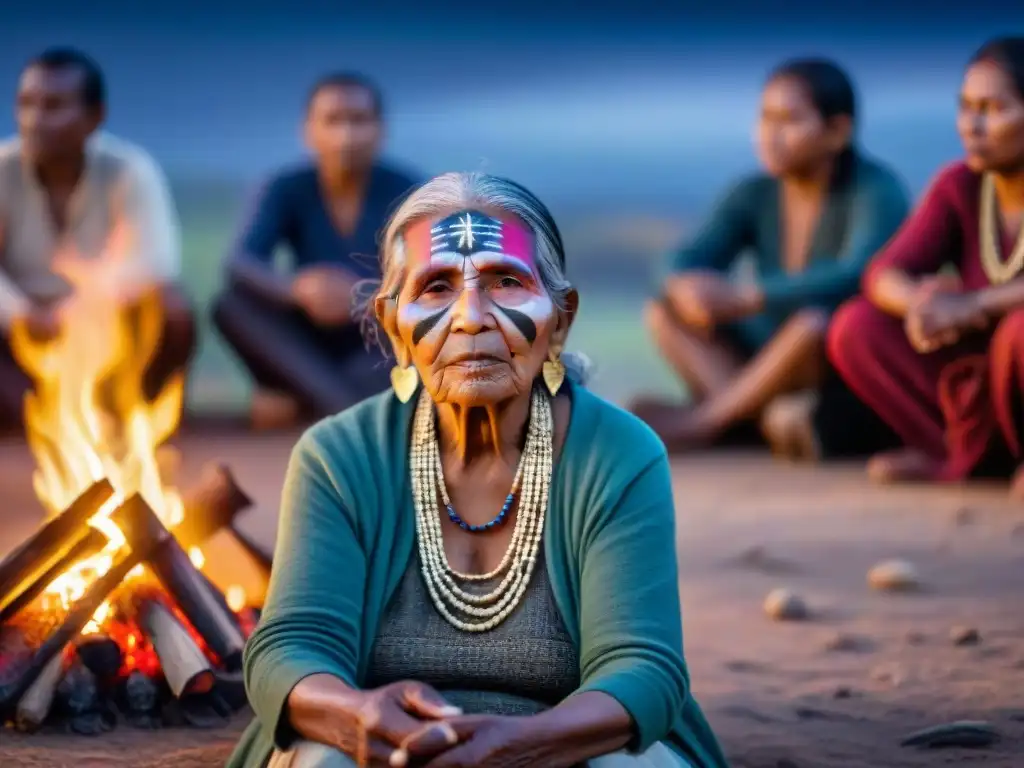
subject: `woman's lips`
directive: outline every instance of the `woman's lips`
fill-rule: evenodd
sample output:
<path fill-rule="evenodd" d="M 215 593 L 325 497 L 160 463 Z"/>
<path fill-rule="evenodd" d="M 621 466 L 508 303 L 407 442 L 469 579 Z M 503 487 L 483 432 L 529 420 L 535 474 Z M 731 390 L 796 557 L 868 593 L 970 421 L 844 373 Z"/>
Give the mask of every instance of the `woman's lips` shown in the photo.
<path fill-rule="evenodd" d="M 475 354 L 458 357 L 448 363 L 448 366 L 458 368 L 469 371 L 479 371 L 500 365 L 504 365 L 506 361 L 492 355 L 480 354 Z"/>

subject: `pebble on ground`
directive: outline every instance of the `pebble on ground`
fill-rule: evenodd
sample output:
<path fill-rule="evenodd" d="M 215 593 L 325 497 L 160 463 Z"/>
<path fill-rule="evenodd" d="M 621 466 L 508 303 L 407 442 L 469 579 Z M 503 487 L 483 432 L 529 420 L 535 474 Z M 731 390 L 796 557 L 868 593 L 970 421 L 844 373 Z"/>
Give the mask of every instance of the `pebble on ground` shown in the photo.
<path fill-rule="evenodd" d="M 911 591 L 920 588 L 920 578 L 914 565 L 908 561 L 899 559 L 892 559 L 877 564 L 868 571 L 867 578 L 868 584 L 876 590 L 893 592 L 898 591 Z"/>
<path fill-rule="evenodd" d="M 773 619 L 780 621 L 796 621 L 808 618 L 809 612 L 806 602 L 798 595 L 790 590 L 783 588 L 778 588 L 771 591 L 766 598 L 763 606 L 767 615 Z"/>

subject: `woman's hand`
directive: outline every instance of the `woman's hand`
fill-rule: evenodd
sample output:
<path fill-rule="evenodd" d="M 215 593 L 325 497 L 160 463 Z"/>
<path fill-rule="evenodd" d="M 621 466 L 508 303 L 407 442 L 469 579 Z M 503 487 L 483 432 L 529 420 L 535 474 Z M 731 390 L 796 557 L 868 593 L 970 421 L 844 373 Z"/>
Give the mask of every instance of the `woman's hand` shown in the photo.
<path fill-rule="evenodd" d="M 603 692 L 592 691 L 574 694 L 555 707 L 532 716 L 465 716 L 448 718 L 447 722 L 455 732 L 459 743 L 424 763 L 425 768 L 467 768 L 474 765 L 489 768 L 518 768 L 528 766 L 543 766 L 547 768 L 566 768 L 584 763 L 592 758 L 613 753 L 625 747 L 634 733 L 632 718 L 618 701 Z"/>
<path fill-rule="evenodd" d="M 428 686 L 414 681 L 402 681 L 371 690 L 354 690 L 338 679 L 328 675 L 313 675 L 300 682 L 289 697 L 289 715 L 292 726 L 305 738 L 331 746 L 350 756 L 361 766 L 402 768 L 415 760 L 418 765 L 457 743 L 457 733 L 444 720 L 461 715 L 461 710 L 448 704 L 438 693 Z"/>
<path fill-rule="evenodd" d="M 516 768 L 520 766 L 553 765 L 551 756 L 543 754 L 548 749 L 543 740 L 535 737 L 533 726 L 535 719 L 528 716 L 466 716 L 450 718 L 446 721 L 453 729 L 459 743 L 425 763 L 425 768 Z"/>
<path fill-rule="evenodd" d="M 666 287 L 669 299 L 676 312 L 686 324 L 698 328 L 710 329 L 719 324 L 756 313 L 755 293 L 744 286 L 738 285 L 713 272 L 694 272 L 669 277 Z"/>
<path fill-rule="evenodd" d="M 353 280 L 340 269 L 332 267 L 314 266 L 298 272 L 291 283 L 291 298 L 318 326 L 335 327 L 348 323 L 351 319 Z"/>
<path fill-rule="evenodd" d="M 414 760 L 423 761 L 453 746 L 458 741 L 457 733 L 445 719 L 461 715 L 461 709 L 450 706 L 433 688 L 417 682 L 403 681 L 379 688 L 361 692 L 355 713 L 360 737 L 355 750 L 350 753 L 359 765 L 386 765 L 392 768 L 402 768 Z"/>
<path fill-rule="evenodd" d="M 988 316 L 975 300 L 973 295 L 959 292 L 959 282 L 952 278 L 938 278 L 920 286 L 905 317 L 905 332 L 915 350 L 923 354 L 933 352 L 942 347 L 954 344 L 967 332 L 974 330 L 984 330 L 989 324 Z"/>

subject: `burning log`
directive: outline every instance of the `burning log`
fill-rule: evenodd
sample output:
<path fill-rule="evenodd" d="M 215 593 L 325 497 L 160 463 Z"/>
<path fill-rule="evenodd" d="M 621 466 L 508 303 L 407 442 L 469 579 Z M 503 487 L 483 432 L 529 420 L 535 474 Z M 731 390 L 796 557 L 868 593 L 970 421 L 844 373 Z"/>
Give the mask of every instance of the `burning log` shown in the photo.
<path fill-rule="evenodd" d="M 18 730 L 31 733 L 41 727 L 49 713 L 54 700 L 57 687 L 64 674 L 64 663 L 63 654 L 57 654 L 47 663 L 38 677 L 16 704 L 15 723 Z"/>
<path fill-rule="evenodd" d="M 228 529 L 241 547 L 260 567 L 268 578 L 273 556 L 236 526 L 236 516 L 252 505 L 252 500 L 238 485 L 228 467 L 217 462 L 204 467 L 199 485 L 183 499 L 184 507 L 184 521 L 173 530 L 176 537 L 185 549 L 200 545 L 214 534 L 223 529 Z"/>
<path fill-rule="evenodd" d="M 196 693 L 205 693 L 212 690 L 215 680 L 211 665 L 202 651 L 193 640 L 188 631 L 159 601 L 152 599 L 141 599 L 136 607 L 136 615 L 138 623 L 148 636 L 160 661 L 163 673 L 172 692 L 176 698 Z"/>
<path fill-rule="evenodd" d="M 26 584 L 33 584 L 73 547 L 88 531 L 87 522 L 115 492 L 108 481 L 104 480 L 94 484 L 82 494 L 61 514 L 45 523 L 40 529 L 0 563 L 0 609 L 4 607 L 24 589 Z"/>
<path fill-rule="evenodd" d="M 115 677 L 120 670 L 123 660 L 123 654 L 116 641 L 106 635 L 100 634 L 91 634 L 79 638 L 75 643 L 76 653 L 84 666 L 99 680 L 107 680 Z"/>
<path fill-rule="evenodd" d="M 205 466 L 198 485 L 183 497 L 184 519 L 174 530 L 175 536 L 186 550 L 202 544 L 215 533 L 226 527 L 231 527 L 236 516 L 252 504 L 252 500 L 241 490 L 227 466 L 217 463 Z"/>
<path fill-rule="evenodd" d="M 136 533 L 131 539 L 131 549 L 121 554 L 108 571 L 94 581 L 74 604 L 61 624 L 33 653 L 25 667 L 0 692 L 0 718 L 7 719 L 15 712 L 18 702 L 33 685 L 47 666 L 82 630 L 107 598 L 124 580 L 130 571 L 147 558 L 159 545 L 158 537 L 150 535 L 144 521 L 150 517 L 156 517 L 140 495 L 134 495 L 114 512 L 124 526 L 130 525 Z"/>
<path fill-rule="evenodd" d="M 0 624 L 6 622 L 37 597 L 59 576 L 77 562 L 99 553 L 107 543 L 107 538 L 97 529 L 89 527 L 87 532 L 63 555 L 56 560 L 52 566 L 26 586 L 0 609 Z"/>
<path fill-rule="evenodd" d="M 134 550 L 137 544 L 146 551 L 145 557 L 147 564 L 191 624 L 226 668 L 235 669 L 240 666 L 245 640 L 236 618 L 221 596 L 209 587 L 208 583 L 195 567 L 178 541 L 167 529 L 151 509 L 143 506 L 139 514 L 122 514 L 120 509 L 111 516 Z"/>
<path fill-rule="evenodd" d="M 208 538 L 223 528 L 229 527 L 235 516 L 251 504 L 251 500 L 238 486 L 226 466 L 219 464 L 207 466 L 199 484 L 184 497 L 185 519 L 174 532 L 184 548 L 202 545 Z M 0 625 L 8 621 L 43 592 L 50 583 L 77 562 L 99 553 L 107 543 L 107 539 L 100 531 L 87 526 L 84 534 L 78 531 L 80 538 L 54 560 L 46 570 L 34 576 L 31 581 L 23 581 L 18 589 L 11 592 L 6 602 L 0 597 Z M 269 558 L 246 538 L 236 532 L 240 545 L 269 571 Z M 86 515 L 84 526 L 96 510 Z M 91 488 L 80 500 L 94 493 Z M 55 520 L 65 520 L 66 512 Z"/>
<path fill-rule="evenodd" d="M 96 677 L 81 660 L 76 660 L 66 672 L 57 690 L 56 699 L 56 707 L 68 718 L 67 727 L 70 731 L 84 735 L 94 735 L 111 730 L 115 723 L 115 719 L 109 707 L 103 705 Z"/>
<path fill-rule="evenodd" d="M 12 626 L 0 626 L 0 692 L 5 690 L 14 683 L 31 658 L 32 652 L 23 632 L 20 628 Z"/>

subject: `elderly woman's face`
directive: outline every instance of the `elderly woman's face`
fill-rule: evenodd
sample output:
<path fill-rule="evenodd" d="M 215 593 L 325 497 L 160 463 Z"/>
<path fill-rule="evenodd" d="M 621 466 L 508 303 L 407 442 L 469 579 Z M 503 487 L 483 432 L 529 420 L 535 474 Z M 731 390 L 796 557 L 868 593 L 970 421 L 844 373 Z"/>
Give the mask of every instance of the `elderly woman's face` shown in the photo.
<path fill-rule="evenodd" d="M 535 242 L 532 232 L 519 218 L 504 213 L 466 210 L 412 224 L 403 234 L 406 259 L 406 276 L 397 299 L 393 340 L 404 348 L 434 400 L 472 407 L 495 404 L 529 391 L 547 356 L 552 343 L 560 345 L 568 325 L 543 286 L 535 261 Z"/>

